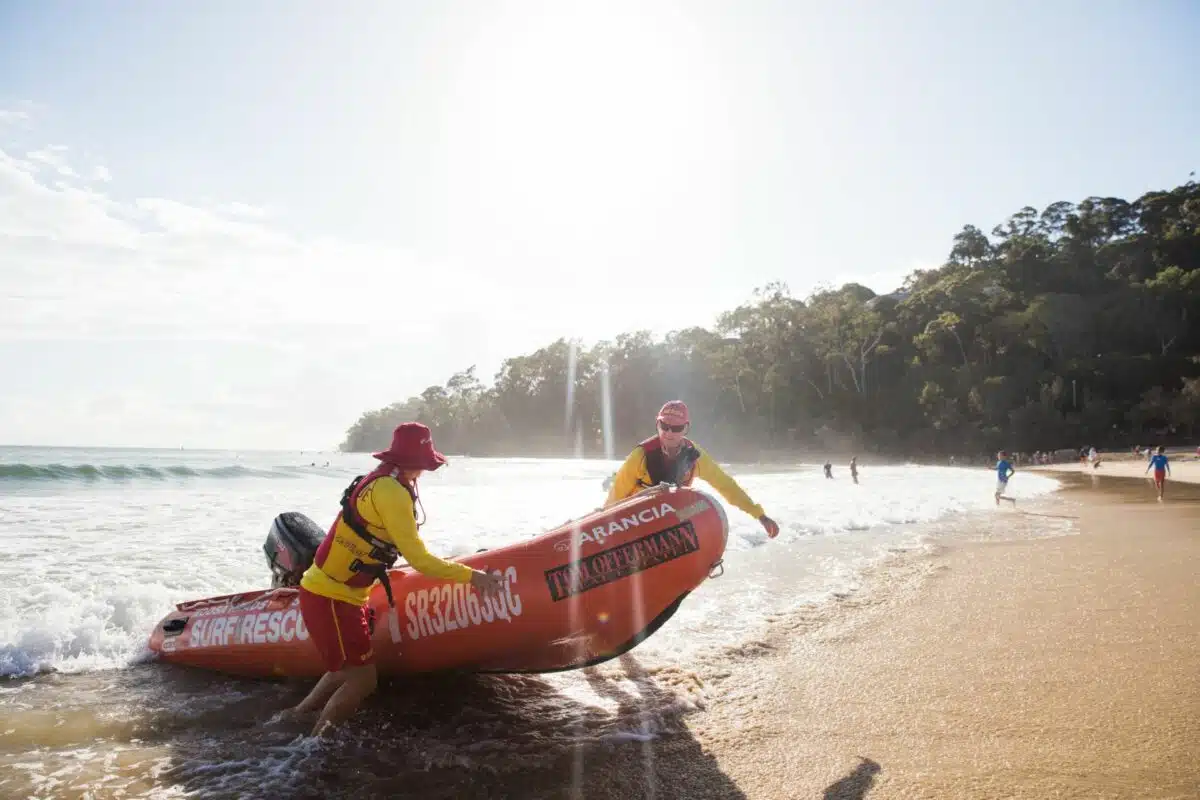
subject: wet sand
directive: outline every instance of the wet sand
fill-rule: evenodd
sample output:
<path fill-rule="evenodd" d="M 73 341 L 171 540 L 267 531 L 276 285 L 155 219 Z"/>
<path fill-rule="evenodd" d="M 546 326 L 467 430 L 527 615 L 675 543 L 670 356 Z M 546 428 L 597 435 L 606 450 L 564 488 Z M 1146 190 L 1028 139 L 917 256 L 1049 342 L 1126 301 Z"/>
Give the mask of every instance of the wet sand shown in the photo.
<path fill-rule="evenodd" d="M 1032 471 L 1055 473 L 1075 473 L 1114 477 L 1141 478 L 1151 482 L 1153 473 L 1147 473 L 1147 462 L 1141 458 L 1126 458 L 1123 453 L 1121 459 L 1107 459 L 1102 456 L 1100 465 L 1093 469 L 1090 465 L 1074 463 L 1049 465 L 1025 468 Z M 1181 456 L 1170 454 L 1170 473 L 1167 484 L 1168 492 L 1172 481 L 1184 483 L 1200 483 L 1200 461 L 1189 455 Z"/>
<path fill-rule="evenodd" d="M 1159 505 L 1138 481 L 1101 481 L 1102 490 L 1070 493 L 1080 517 L 1080 535 L 1035 541 L 968 545 L 908 565 L 908 575 L 853 600 L 858 610 L 831 620 L 783 624 L 750 667 L 735 665 L 723 686 L 725 697 L 696 723 L 698 737 L 716 756 L 715 763 L 746 798 L 1194 798 L 1200 795 L 1200 538 L 1200 490 L 1188 486 L 1189 502 Z"/>
<path fill-rule="evenodd" d="M 479 796 L 549 798 L 822 798 L 826 800 L 901 798 L 1194 798 L 1200 795 L 1200 502 L 1200 487 L 1187 487 L 1187 499 L 1159 505 L 1140 481 L 1105 480 L 1097 492 L 1086 481 L 1051 508 L 998 510 L 1018 524 L 1037 523 L 1037 515 L 1079 516 L 1079 534 L 1037 540 L 955 545 L 930 556 L 906 558 L 880 569 L 867 588 L 831 605 L 776 620 L 770 636 L 712 656 L 688 671 L 653 674 L 632 657 L 604 669 L 609 681 L 622 671 L 652 694 L 668 682 L 695 683 L 700 710 L 658 714 L 659 736 L 648 741 L 595 743 L 550 757 L 538 769 L 492 778 Z M 629 694 L 626 720 L 640 700 Z"/>

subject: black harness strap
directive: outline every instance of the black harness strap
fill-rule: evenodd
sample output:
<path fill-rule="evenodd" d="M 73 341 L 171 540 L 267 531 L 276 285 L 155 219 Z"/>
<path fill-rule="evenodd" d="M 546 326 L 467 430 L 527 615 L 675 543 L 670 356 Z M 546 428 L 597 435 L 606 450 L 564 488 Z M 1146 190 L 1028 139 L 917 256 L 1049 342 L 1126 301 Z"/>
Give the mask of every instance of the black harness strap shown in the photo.
<path fill-rule="evenodd" d="M 343 520 L 351 530 L 371 546 L 370 557 L 381 563 L 367 564 L 356 558 L 350 565 L 350 570 L 355 573 L 364 573 L 372 576 L 383 584 L 390 608 L 396 607 L 387 573 L 387 569 L 393 566 L 401 555 L 400 551 L 392 544 L 371 534 L 351 502 L 359 485 L 366 476 L 357 476 L 343 493 L 341 503 Z M 411 488 L 405 487 L 412 495 Z"/>
<path fill-rule="evenodd" d="M 679 486 L 700 456 L 698 449 L 688 441 L 673 460 L 668 460 L 660 447 L 647 447 L 643 446 L 647 471 L 650 481 L 646 486 L 654 486 L 664 482 Z"/>

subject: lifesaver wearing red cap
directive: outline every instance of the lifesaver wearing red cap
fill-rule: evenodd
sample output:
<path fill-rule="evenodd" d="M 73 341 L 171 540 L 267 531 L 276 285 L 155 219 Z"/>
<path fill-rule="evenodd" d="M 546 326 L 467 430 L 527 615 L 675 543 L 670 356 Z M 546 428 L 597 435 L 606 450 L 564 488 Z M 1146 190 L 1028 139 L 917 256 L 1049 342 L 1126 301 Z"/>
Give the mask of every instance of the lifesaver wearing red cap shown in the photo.
<path fill-rule="evenodd" d="M 680 486 L 691 486 L 695 476 L 695 465 L 701 454 L 697 447 L 688 439 L 683 439 L 680 451 L 673 459 L 668 458 L 662 447 L 661 440 L 657 435 L 643 441 L 639 444 L 644 454 L 649 483 L 638 480 L 639 485 L 645 487 L 654 486 L 660 483 L 668 483 Z"/>
<path fill-rule="evenodd" d="M 690 423 L 690 414 L 687 406 L 682 400 L 673 400 L 664 404 L 657 415 L 658 421 L 667 421 L 671 424 L 686 424 Z"/>
<path fill-rule="evenodd" d="M 415 519 L 418 499 L 416 492 L 399 478 L 402 468 L 384 463 L 368 474 L 355 477 L 343 493 L 341 501 L 341 511 L 335 519 L 314 558 L 314 562 L 329 578 L 353 587 L 367 587 L 377 580 L 382 583 L 390 606 L 395 606 L 387 571 L 402 555 L 396 545 L 372 535 L 357 509 L 358 498 L 370 483 L 382 477 L 395 478 L 413 498 Z M 334 563 L 349 559 L 336 559 L 330 564 L 329 555 L 335 544 L 338 520 L 344 521 L 351 531 L 372 547 L 367 557 L 355 557 L 343 568 L 339 569 Z"/>

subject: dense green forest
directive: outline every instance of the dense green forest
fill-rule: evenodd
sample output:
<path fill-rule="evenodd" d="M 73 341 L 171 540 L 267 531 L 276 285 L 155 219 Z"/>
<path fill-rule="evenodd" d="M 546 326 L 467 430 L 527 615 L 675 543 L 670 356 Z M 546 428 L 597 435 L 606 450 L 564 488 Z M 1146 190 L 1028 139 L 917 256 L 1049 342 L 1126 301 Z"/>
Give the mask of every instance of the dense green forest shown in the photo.
<path fill-rule="evenodd" d="M 478 455 L 604 455 L 606 430 L 617 458 L 652 431 L 655 412 L 666 399 L 681 398 L 692 408 L 694 437 L 728 459 L 836 452 L 911 457 L 982 454 L 1003 447 L 1021 451 L 1181 442 L 1200 424 L 1200 210 L 1200 184 L 1190 181 L 1172 190 L 1149 192 L 1133 202 L 1107 196 L 1021 209 L 987 235 L 968 224 L 957 235 L 942 267 L 913 273 L 894 294 L 880 295 L 854 283 L 797 300 L 781 282 L 755 291 L 753 302 L 722 314 L 712 329 L 688 328 L 659 339 L 635 331 L 586 349 L 566 339 L 504 362 L 491 387 L 483 384 L 472 367 L 408 400 L 364 414 L 348 431 L 342 450 L 361 451 L 385 447 L 395 423 L 416 418 L 431 426 L 440 449 Z"/>

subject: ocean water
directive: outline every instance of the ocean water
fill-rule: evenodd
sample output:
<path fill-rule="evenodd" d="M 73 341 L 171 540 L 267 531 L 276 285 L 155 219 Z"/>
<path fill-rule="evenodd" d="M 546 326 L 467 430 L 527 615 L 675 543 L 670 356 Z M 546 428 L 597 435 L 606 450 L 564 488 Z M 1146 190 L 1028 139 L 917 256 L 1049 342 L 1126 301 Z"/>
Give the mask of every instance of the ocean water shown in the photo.
<path fill-rule="evenodd" d="M 259 796 L 287 796 L 301 763 L 311 764 L 320 745 L 290 732 L 257 733 L 269 714 L 303 695 L 308 686 L 266 681 L 237 681 L 153 663 L 144 647 L 151 628 L 176 602 L 270 585 L 262 543 L 276 513 L 299 510 L 326 528 L 347 482 L 375 464 L 369 456 L 326 453 L 0 448 L 0 653 L 0 796 Z M 994 507 L 994 474 L 983 469 L 862 465 L 857 486 L 841 464 L 828 481 L 816 464 L 787 468 L 730 467 L 742 486 L 781 524 L 782 535 L 770 541 L 755 520 L 727 506 L 731 529 L 724 574 L 695 591 L 666 625 L 633 653 L 656 677 L 640 681 L 611 669 L 540 677 L 419 678 L 405 686 L 384 686 L 361 715 L 392 726 L 391 743 L 417 771 L 458 759 L 493 774 L 499 763 L 513 763 L 513 742 L 532 737 L 565 745 L 582 737 L 651 737 L 665 715 L 703 703 L 687 670 L 707 654 L 752 640 L 776 617 L 856 590 L 866 570 L 944 540 L 1069 534 L 1070 520 Z M 619 466 L 613 461 L 454 458 L 449 466 L 422 479 L 421 495 L 429 518 L 421 533 L 432 551 L 452 557 L 531 537 L 602 505 L 602 481 Z M 1018 472 L 1008 488 L 1023 509 L 1051 496 L 1060 485 L 1050 476 Z M 483 733 L 444 709 L 467 699 Z M 410 689 L 418 683 L 450 717 L 432 716 Z M 624 691 L 640 698 L 633 713 L 619 699 Z M 419 737 L 424 755 L 414 762 L 408 745 Z M 244 763 L 247 741 L 255 742 L 253 764 Z"/>

